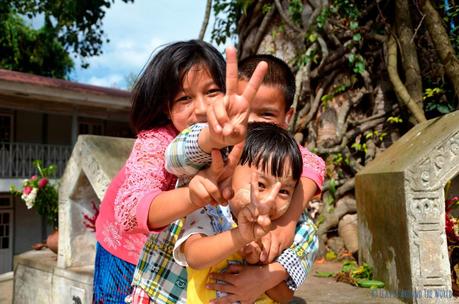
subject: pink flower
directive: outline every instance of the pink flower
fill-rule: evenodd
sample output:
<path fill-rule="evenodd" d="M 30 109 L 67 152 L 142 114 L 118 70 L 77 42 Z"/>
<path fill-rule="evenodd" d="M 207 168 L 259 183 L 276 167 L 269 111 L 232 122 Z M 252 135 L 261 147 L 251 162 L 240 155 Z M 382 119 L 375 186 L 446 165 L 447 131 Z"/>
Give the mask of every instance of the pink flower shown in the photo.
<path fill-rule="evenodd" d="M 33 180 L 37 180 L 39 178 L 35 175 L 31 177 L 32 182 Z"/>
<path fill-rule="evenodd" d="M 24 187 L 23 192 L 23 194 L 27 195 L 31 193 L 32 189 L 33 188 L 29 186 L 25 186 L 27 187 Z"/>
<path fill-rule="evenodd" d="M 49 181 L 45 178 L 43 178 L 39 181 L 38 185 L 39 189 L 40 189 L 46 186 L 48 182 Z"/>

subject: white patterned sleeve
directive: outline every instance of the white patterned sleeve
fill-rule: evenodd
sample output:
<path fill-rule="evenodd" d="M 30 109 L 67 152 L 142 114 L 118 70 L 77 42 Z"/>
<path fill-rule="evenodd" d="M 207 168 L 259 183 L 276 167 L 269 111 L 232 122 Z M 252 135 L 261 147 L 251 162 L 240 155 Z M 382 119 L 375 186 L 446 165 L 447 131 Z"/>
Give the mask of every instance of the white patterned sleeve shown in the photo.
<path fill-rule="evenodd" d="M 214 235 L 215 233 L 212 227 L 211 219 L 208 215 L 205 208 L 200 208 L 187 216 L 182 230 L 180 235 L 174 247 L 173 252 L 173 256 L 176 262 L 180 265 L 185 267 L 188 266 L 184 253 L 181 249 L 181 245 L 191 236 L 195 234 L 210 235 Z"/>

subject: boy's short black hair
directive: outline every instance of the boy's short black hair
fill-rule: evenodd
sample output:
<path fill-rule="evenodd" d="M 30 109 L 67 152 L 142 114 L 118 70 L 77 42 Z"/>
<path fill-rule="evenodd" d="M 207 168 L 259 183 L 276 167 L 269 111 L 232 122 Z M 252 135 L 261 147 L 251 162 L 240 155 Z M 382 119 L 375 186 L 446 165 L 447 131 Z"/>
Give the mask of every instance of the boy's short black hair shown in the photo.
<path fill-rule="evenodd" d="M 144 68 L 132 90 L 131 98 L 132 104 L 130 117 L 131 123 L 137 134 L 139 132 L 168 124 L 170 120 L 167 114 L 171 108 L 176 95 L 182 88 L 183 80 L 189 70 L 195 65 L 201 65 L 206 68 L 217 86 L 223 91 L 225 90 L 225 69 L 226 63 L 221 53 L 209 43 L 199 40 L 191 40 L 172 43 L 165 46 L 158 51 Z"/>
<path fill-rule="evenodd" d="M 261 84 L 279 87 L 282 90 L 285 102 L 285 111 L 289 110 L 293 103 L 295 92 L 295 78 L 289 66 L 282 60 L 272 55 L 266 54 L 258 54 L 249 56 L 239 62 L 239 77 L 246 80 L 250 79 L 258 63 L 264 60 L 268 65 L 268 70 Z"/>
<path fill-rule="evenodd" d="M 294 138 L 284 129 L 274 124 L 263 122 L 253 122 L 248 124 L 247 135 L 242 155 L 239 164 L 241 165 L 256 166 L 269 173 L 277 177 L 281 177 L 288 172 L 284 172 L 285 166 L 285 161 L 290 161 L 291 173 L 294 180 L 298 181 L 301 176 L 303 168 L 303 162 L 300 150 Z"/>

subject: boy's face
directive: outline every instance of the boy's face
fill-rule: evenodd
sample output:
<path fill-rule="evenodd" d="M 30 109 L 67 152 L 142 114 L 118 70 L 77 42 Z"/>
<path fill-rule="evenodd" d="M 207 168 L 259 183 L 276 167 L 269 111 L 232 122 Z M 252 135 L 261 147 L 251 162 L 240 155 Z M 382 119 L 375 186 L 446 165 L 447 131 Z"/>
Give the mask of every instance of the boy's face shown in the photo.
<path fill-rule="evenodd" d="M 255 96 L 250 105 L 251 109 L 250 108 L 249 122 L 267 122 L 276 124 L 285 129 L 287 128 L 293 114 L 293 110 L 292 108 L 285 112 L 285 101 L 282 90 L 275 86 L 262 84 L 259 88 Z M 248 82 L 245 80 L 239 80 L 238 85 L 239 95 L 243 92 Z"/>
<path fill-rule="evenodd" d="M 296 181 L 292 178 L 290 170 L 284 170 L 285 173 L 283 177 L 276 177 L 261 170 L 254 166 L 242 165 L 238 165 L 235 169 L 232 179 L 232 187 L 235 194 L 229 203 L 233 214 L 237 215 L 242 208 L 248 204 L 250 204 L 250 183 L 252 172 L 258 172 L 258 189 L 260 197 L 258 198 L 261 200 L 272 192 L 273 188 L 278 180 L 281 184 L 281 187 L 275 198 L 274 206 L 271 210 L 269 216 L 273 221 L 283 215 L 287 210 L 290 204 L 296 185 Z"/>

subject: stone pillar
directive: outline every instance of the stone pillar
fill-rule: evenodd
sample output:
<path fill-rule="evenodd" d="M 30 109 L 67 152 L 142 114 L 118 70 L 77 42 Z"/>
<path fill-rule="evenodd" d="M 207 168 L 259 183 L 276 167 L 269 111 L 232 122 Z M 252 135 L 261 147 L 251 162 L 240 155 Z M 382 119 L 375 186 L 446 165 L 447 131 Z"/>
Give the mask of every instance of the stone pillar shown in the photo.
<path fill-rule="evenodd" d="M 356 177 L 356 194 L 359 219 L 359 257 L 374 267 L 375 277 L 384 281 L 389 292 L 410 303 L 447 303 L 453 301 L 445 229 L 445 208 L 444 185 L 459 172 L 459 111 L 440 117 L 416 126 L 364 168 Z"/>
<path fill-rule="evenodd" d="M 15 257 L 14 295 L 15 303 L 92 303 L 92 283 L 96 242 L 95 233 L 87 229 L 84 224 L 83 214 L 93 215 L 92 203 L 99 205 L 110 182 L 125 162 L 132 148 L 133 140 L 129 139 L 87 135 L 81 135 L 78 139 L 60 182 L 59 191 L 59 247 L 57 256 L 47 250 L 38 254 L 32 251 Z"/>

